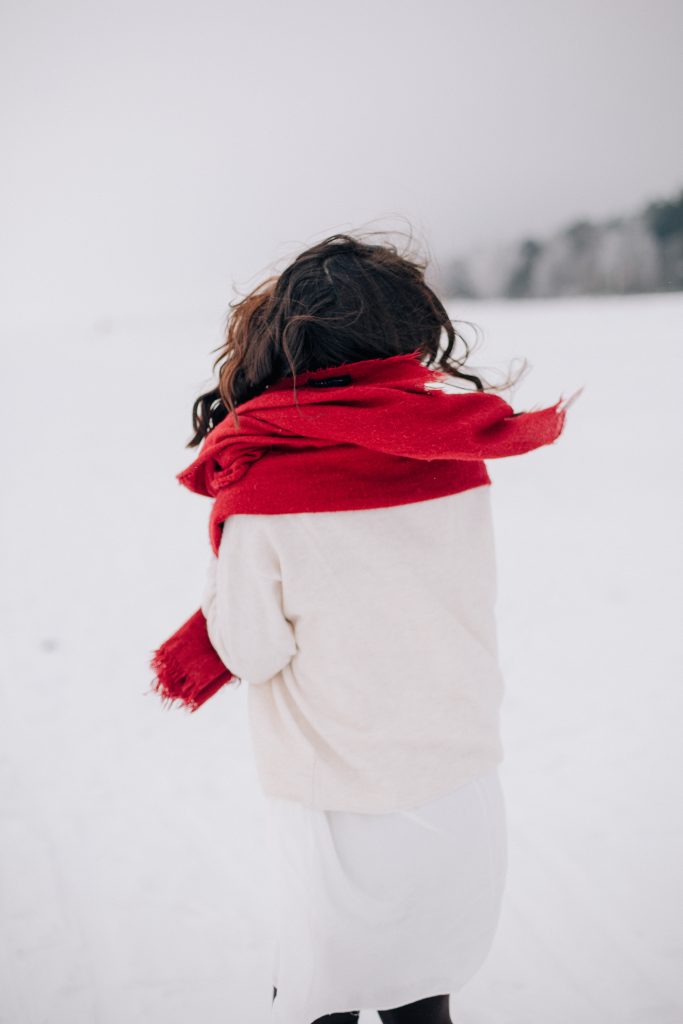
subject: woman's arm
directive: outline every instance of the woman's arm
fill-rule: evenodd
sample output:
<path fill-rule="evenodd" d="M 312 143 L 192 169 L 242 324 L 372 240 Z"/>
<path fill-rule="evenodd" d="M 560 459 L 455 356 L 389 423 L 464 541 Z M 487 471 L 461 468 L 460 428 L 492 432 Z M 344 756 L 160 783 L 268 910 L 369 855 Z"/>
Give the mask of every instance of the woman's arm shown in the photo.
<path fill-rule="evenodd" d="M 282 585 L 279 560 L 268 536 L 264 516 L 235 514 L 228 517 L 223 524 L 218 556 L 211 556 L 201 608 L 207 620 L 207 630 L 212 644 L 223 662 L 235 676 L 254 684 L 268 681 L 287 665 L 297 650 L 293 626 L 285 616 L 282 605 Z"/>

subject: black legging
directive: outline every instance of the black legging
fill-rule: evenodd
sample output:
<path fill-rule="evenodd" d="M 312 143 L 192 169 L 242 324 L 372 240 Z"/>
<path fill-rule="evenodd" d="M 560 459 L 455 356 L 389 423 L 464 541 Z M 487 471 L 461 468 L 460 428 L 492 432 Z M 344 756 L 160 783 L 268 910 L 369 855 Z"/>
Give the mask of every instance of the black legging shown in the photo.
<path fill-rule="evenodd" d="M 436 995 L 396 1008 L 385 1010 L 377 1010 L 382 1024 L 452 1024 L 449 1009 L 449 995 Z M 359 1016 L 359 1011 L 348 1011 L 326 1015 L 315 1020 L 312 1024 L 357 1024 Z M 273 1000 L 276 995 L 277 989 L 273 988 Z"/>

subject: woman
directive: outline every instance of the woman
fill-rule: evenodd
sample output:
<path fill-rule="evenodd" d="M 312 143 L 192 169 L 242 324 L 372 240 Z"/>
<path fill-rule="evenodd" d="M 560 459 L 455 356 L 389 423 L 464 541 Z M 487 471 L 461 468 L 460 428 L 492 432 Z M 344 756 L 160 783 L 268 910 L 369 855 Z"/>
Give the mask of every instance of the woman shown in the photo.
<path fill-rule="evenodd" d="M 215 498 L 210 526 L 214 548 L 201 610 L 212 646 L 234 681 L 247 680 L 249 717 L 259 778 L 267 798 L 274 887 L 273 1021 L 289 1024 L 356 1022 L 360 1009 L 377 1009 L 384 1024 L 448 1024 L 450 999 L 485 961 L 497 929 L 506 872 L 506 812 L 497 769 L 503 757 L 499 727 L 503 683 L 498 661 L 495 614 L 496 572 L 487 460 L 551 444 L 562 430 L 565 406 L 518 414 L 464 367 L 468 350 L 424 276 L 425 263 L 346 234 L 332 236 L 301 253 L 285 270 L 233 305 L 215 387 L 194 403 L 192 448 L 203 442 L 199 457 L 178 478 L 190 488 Z M 465 345 L 462 359 L 453 354 L 457 340 Z M 464 381 L 464 393 L 447 389 Z"/>

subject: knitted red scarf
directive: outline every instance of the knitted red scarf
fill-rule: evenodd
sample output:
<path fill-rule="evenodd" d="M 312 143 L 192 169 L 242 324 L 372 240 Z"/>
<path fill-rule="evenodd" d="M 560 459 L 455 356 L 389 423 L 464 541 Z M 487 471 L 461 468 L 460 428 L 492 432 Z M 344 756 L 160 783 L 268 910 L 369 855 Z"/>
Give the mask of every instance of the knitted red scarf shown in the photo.
<path fill-rule="evenodd" d="M 218 555 L 223 520 L 234 513 L 274 514 L 375 508 L 426 500 L 491 483 L 484 460 L 520 454 L 555 441 L 563 429 L 567 401 L 535 411 L 516 413 L 500 396 L 484 391 L 456 392 L 426 386 L 454 380 L 448 373 L 423 366 L 418 349 L 411 353 L 353 362 L 281 378 L 258 396 L 238 406 L 239 430 L 230 414 L 205 437 L 197 457 L 176 479 L 190 490 L 213 498 L 208 531 L 213 552 Z M 203 614 L 200 608 L 155 651 L 151 664 L 157 676 L 152 688 L 167 702 L 177 701 L 193 712 L 234 677 L 210 643 Z"/>

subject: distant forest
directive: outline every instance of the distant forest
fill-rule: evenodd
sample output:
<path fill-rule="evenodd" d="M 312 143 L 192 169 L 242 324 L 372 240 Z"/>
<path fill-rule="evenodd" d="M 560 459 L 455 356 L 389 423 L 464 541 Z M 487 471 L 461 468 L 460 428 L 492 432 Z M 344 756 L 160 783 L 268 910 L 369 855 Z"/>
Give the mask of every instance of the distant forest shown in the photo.
<path fill-rule="evenodd" d="M 601 223 L 580 219 L 544 240 L 528 238 L 511 245 L 474 252 L 445 265 L 442 274 L 442 290 L 447 296 L 477 298 L 502 297 L 508 298 L 543 297 L 589 294 L 624 294 L 683 290 L 683 189 L 673 199 L 652 202 L 634 215 L 611 219 Z"/>

